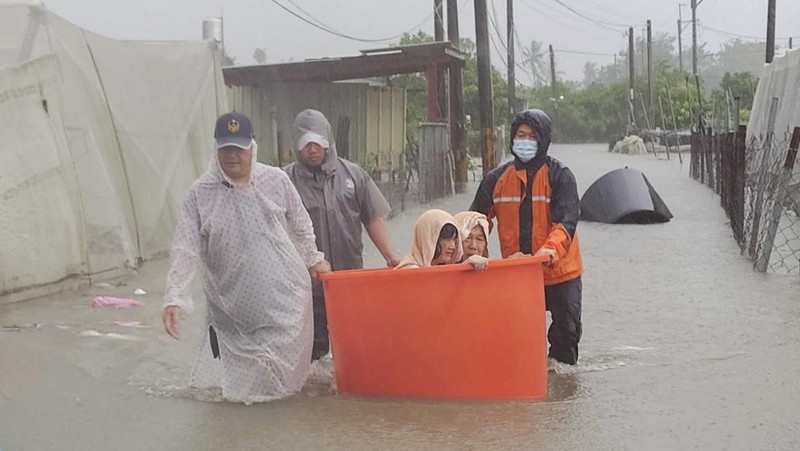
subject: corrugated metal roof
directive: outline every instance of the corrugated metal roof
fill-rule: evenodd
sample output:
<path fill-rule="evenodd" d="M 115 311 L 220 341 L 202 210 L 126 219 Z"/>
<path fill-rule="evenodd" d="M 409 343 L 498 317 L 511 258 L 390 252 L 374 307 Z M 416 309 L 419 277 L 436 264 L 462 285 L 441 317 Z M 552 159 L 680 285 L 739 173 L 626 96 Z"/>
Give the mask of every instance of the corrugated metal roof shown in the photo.
<path fill-rule="evenodd" d="M 282 82 L 324 82 L 409 73 L 423 72 L 432 67 L 464 67 L 465 55 L 448 42 L 433 42 L 435 43 L 393 47 L 361 51 L 362 55 L 337 58 L 328 58 L 290 63 L 227 67 L 223 68 L 225 83 L 230 86 L 243 86 Z"/>

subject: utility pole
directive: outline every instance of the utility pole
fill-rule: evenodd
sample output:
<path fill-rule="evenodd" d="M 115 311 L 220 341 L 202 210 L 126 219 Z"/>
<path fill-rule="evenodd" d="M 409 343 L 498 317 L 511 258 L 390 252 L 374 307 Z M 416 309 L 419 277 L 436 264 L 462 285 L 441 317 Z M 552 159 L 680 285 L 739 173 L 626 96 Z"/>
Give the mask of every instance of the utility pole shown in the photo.
<path fill-rule="evenodd" d="M 641 60 L 642 74 L 647 70 L 646 67 L 646 26 L 641 29 L 642 34 L 641 35 L 641 42 L 640 46 L 641 54 Z"/>
<path fill-rule="evenodd" d="M 488 32 L 487 4 L 485 0 L 474 0 L 476 31 L 477 62 L 478 76 L 478 89 L 482 152 L 483 174 L 487 173 L 495 167 L 494 134 L 494 126 L 492 96 L 491 67 Z"/>
<path fill-rule="evenodd" d="M 685 74 L 684 73 L 682 37 L 682 33 L 685 28 L 684 23 L 689 23 L 682 20 L 682 8 L 688 6 L 683 3 L 679 3 L 678 35 L 678 40 L 679 62 L 679 66 L 681 74 Z"/>
<path fill-rule="evenodd" d="M 554 56 L 554 52 L 552 44 L 550 44 L 549 47 L 550 64 L 551 70 L 551 84 L 554 101 L 555 104 L 557 98 L 556 73 Z"/>
<path fill-rule="evenodd" d="M 789 37 L 789 43 L 788 43 L 790 51 L 792 48 L 793 50 L 793 38 L 791 37 Z"/>
<path fill-rule="evenodd" d="M 648 107 L 652 112 L 653 108 L 653 98 L 652 75 L 653 68 L 652 55 L 652 35 L 651 20 L 647 20 L 647 69 L 648 91 Z"/>
<path fill-rule="evenodd" d="M 628 33 L 628 53 L 629 75 L 629 95 L 628 100 L 630 116 L 630 123 L 632 126 L 635 122 L 634 109 L 633 101 L 634 99 L 635 85 L 634 87 L 635 81 L 634 42 L 634 34 L 633 27 L 630 27 Z"/>
<path fill-rule="evenodd" d="M 439 42 L 444 41 L 443 10 L 443 0 L 434 0 L 434 36 L 435 40 Z"/>
<path fill-rule="evenodd" d="M 463 96 L 462 68 L 457 67 L 449 67 L 449 88 L 450 106 L 449 111 L 451 142 L 451 147 L 453 151 L 456 169 L 456 176 L 455 191 L 460 193 L 465 191 L 468 178 L 468 158 L 466 148 L 466 135 Z M 455 48 L 460 49 L 460 43 L 458 13 L 458 0 L 447 0 L 447 28 L 449 41 Z"/>
<path fill-rule="evenodd" d="M 447 115 L 447 106 L 446 85 L 444 69 L 436 69 L 437 97 L 437 107 L 438 111 L 437 120 L 443 120 Z M 445 40 L 444 33 L 444 19 L 443 0 L 434 0 L 434 35 L 435 41 L 440 42 Z"/>
<path fill-rule="evenodd" d="M 682 75 L 684 71 L 683 65 L 682 48 L 682 37 L 681 39 L 682 31 L 682 22 L 680 18 L 679 18 L 677 23 L 678 27 L 678 40 L 679 62 L 679 69 L 681 73 Z"/>
<path fill-rule="evenodd" d="M 692 75 L 696 77 L 697 75 L 697 38 L 696 15 L 696 8 L 701 4 L 703 0 L 691 0 L 692 18 Z"/>
<path fill-rule="evenodd" d="M 775 28 L 776 0 L 768 0 L 767 23 L 767 32 L 766 55 L 766 63 L 772 63 L 773 61 L 775 50 Z"/>
<path fill-rule="evenodd" d="M 682 33 L 683 29 L 682 24 L 682 8 L 683 4 L 679 3 L 679 18 L 677 22 L 678 30 L 678 42 L 679 64 L 679 69 L 681 74 L 683 74 L 683 68 L 682 45 Z"/>
<path fill-rule="evenodd" d="M 531 66 L 531 71 L 534 78 L 534 88 L 538 87 L 539 85 L 539 75 L 536 65 L 536 57 L 533 55 L 530 56 L 529 62 Z M 533 49 L 535 45 L 533 45 L 535 41 L 531 41 L 531 49 Z"/>
<path fill-rule="evenodd" d="M 514 115 L 516 111 L 516 93 L 515 70 L 514 30 L 513 4 L 513 0 L 507 0 L 507 74 L 508 86 L 507 90 L 508 98 L 509 123 L 513 121 Z"/>

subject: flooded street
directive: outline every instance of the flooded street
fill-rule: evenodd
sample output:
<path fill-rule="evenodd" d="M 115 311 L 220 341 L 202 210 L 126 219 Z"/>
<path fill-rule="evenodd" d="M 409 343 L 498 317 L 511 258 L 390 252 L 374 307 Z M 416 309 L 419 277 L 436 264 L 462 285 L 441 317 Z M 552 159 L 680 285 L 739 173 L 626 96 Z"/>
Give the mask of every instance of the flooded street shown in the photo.
<path fill-rule="evenodd" d="M 367 398 L 335 395 L 322 376 L 310 382 L 304 392 L 284 401 L 248 406 L 214 401 L 215 395 L 192 393 L 183 388 L 204 336 L 204 312 L 200 307 L 182 326 L 183 339 L 177 343 L 164 333 L 160 319 L 166 261 L 148 262 L 135 276 L 115 281 L 120 286 L 98 287 L 0 307 L 0 450 L 60 449 L 114 450 L 167 449 L 489 449 L 797 449 L 800 445 L 800 276 L 759 275 L 741 255 L 716 194 L 687 176 L 688 162 L 609 153 L 603 145 L 553 145 L 550 153 L 574 170 L 581 195 L 593 181 L 610 170 L 628 166 L 643 172 L 674 214 L 672 222 L 656 225 L 610 225 L 582 222 L 578 228 L 586 270 L 583 280 L 583 333 L 579 366 L 557 366 L 550 376 L 548 400 L 535 402 L 468 402 Z M 413 224 L 424 207 L 414 206 L 388 222 L 395 246 L 403 253 L 408 250 Z M 96 294 L 130 297 L 142 287 L 145 306 L 131 309 L 94 309 L 89 305 Z M 469 207 L 476 183 L 466 192 L 435 204 L 454 213 Z M 372 267 L 383 265 L 376 248 L 368 243 L 366 263 Z M 491 256 L 500 255 L 495 237 L 489 239 Z M 202 305 L 199 289 L 194 291 L 197 305 Z"/>

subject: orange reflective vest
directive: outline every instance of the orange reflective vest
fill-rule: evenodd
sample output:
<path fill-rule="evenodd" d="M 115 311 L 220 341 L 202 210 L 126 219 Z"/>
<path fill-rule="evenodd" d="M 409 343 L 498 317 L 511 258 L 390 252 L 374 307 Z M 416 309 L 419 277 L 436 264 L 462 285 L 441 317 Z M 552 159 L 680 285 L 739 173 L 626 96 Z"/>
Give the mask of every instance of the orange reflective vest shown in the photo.
<path fill-rule="evenodd" d="M 511 162 L 495 169 L 485 176 L 470 209 L 486 214 L 491 221 L 496 218 L 502 256 L 506 258 L 517 252 L 534 253 L 542 247 L 556 251 L 556 262 L 552 268 L 544 267 L 545 285 L 555 285 L 578 277 L 584 272 L 576 228 L 580 212 L 576 182 L 570 170 L 551 157 L 547 158 L 531 177 L 530 203 L 525 206 L 528 195 L 528 169 Z"/>

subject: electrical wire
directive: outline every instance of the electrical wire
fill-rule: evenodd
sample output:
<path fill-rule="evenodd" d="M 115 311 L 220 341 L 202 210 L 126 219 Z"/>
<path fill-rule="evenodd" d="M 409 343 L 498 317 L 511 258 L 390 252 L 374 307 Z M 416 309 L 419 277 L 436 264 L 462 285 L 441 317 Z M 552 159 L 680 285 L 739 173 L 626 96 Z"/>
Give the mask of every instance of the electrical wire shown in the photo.
<path fill-rule="evenodd" d="M 599 26 L 617 32 L 622 31 L 612 27 L 617 27 L 628 28 L 628 26 L 624 24 L 618 24 L 605 21 L 589 15 L 585 13 L 581 12 L 559 0 L 552 0 L 556 3 L 560 5 L 573 13 L 578 16 L 589 22 Z"/>
<path fill-rule="evenodd" d="M 538 8 L 527 2 L 527 0 L 518 0 L 522 5 L 533 11 L 538 15 L 550 20 L 551 21 L 560 24 L 565 27 L 580 34 L 591 38 L 595 40 L 601 41 L 609 44 L 616 45 L 616 43 L 588 32 L 584 29 L 574 27 L 572 24 L 563 21 L 544 12 L 548 8 L 542 5 Z M 619 31 L 614 30 L 616 34 Z M 531 0 L 535 2 L 539 0 Z M 603 31 L 607 31 L 605 28 Z"/>
<path fill-rule="evenodd" d="M 501 52 L 492 38 L 491 32 L 488 34 L 496 50 L 500 55 L 507 72 L 508 66 L 507 59 L 503 56 L 508 54 L 508 47 L 504 41 L 497 25 L 497 16 L 492 3 L 493 14 L 494 18 L 488 15 L 489 21 L 494 29 L 502 47 L 505 51 L 505 54 Z M 514 66 L 522 71 L 532 80 L 535 78 L 528 68 L 524 67 L 515 59 Z"/>
<path fill-rule="evenodd" d="M 276 0 L 272 0 L 272 2 L 288 13 L 300 20 L 316 28 L 336 36 L 355 41 L 368 43 L 385 42 L 395 40 L 400 38 L 406 34 L 415 30 L 427 22 L 434 16 L 435 12 L 430 13 L 421 21 L 408 30 L 396 35 L 384 38 L 376 38 L 376 39 L 356 37 L 337 30 L 329 26 L 306 11 L 298 5 L 293 0 L 286 0 L 306 15 L 308 18 L 304 17 L 285 5 Z"/>
<path fill-rule="evenodd" d="M 716 33 L 733 37 L 744 39 L 751 39 L 755 40 L 766 41 L 766 38 L 763 36 L 759 37 L 753 36 L 743 35 L 713 28 L 702 24 L 698 24 L 703 30 L 707 30 Z M 788 41 L 791 37 L 776 37 L 775 40 L 784 40 Z"/>

